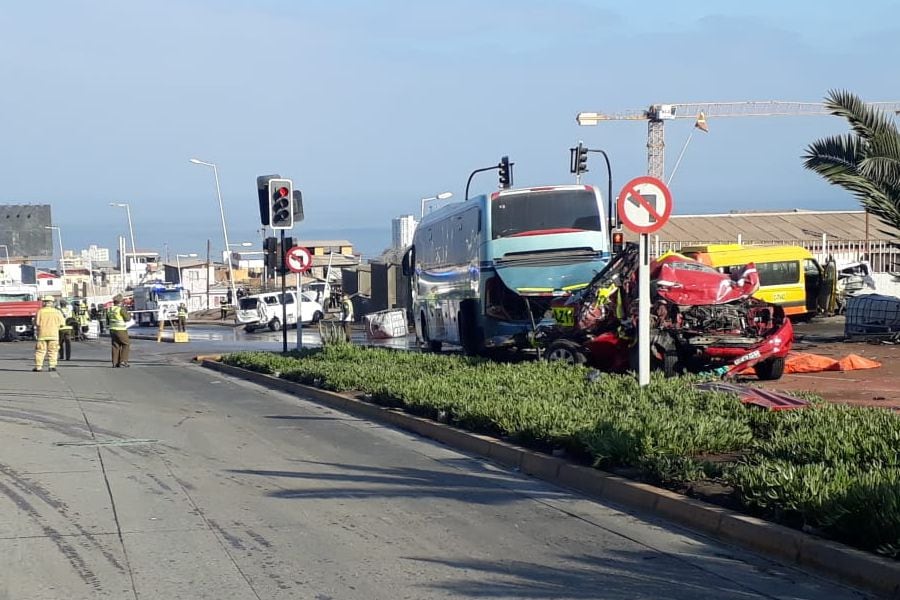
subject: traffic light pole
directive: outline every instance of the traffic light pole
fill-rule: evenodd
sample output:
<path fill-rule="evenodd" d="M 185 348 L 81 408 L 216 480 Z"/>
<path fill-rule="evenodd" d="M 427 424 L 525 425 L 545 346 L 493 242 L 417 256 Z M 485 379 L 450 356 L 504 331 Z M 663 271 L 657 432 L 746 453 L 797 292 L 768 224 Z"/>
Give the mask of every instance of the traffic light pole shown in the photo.
<path fill-rule="evenodd" d="M 281 295 L 282 317 L 282 331 L 283 353 L 288 353 L 287 318 L 286 277 L 286 269 L 284 263 L 284 257 L 285 229 L 280 229 L 280 245 L 279 250 L 282 254 L 281 259 L 282 266 L 279 270 L 281 275 Z"/>

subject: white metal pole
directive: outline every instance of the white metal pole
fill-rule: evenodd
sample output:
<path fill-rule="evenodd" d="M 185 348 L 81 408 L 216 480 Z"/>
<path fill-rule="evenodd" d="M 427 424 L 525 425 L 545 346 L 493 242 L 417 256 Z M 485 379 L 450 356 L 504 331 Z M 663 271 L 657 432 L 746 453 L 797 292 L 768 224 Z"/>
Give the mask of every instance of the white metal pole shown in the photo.
<path fill-rule="evenodd" d="M 302 304 L 303 300 L 302 293 L 302 274 L 298 272 L 296 275 L 296 280 L 298 301 L 297 326 L 297 341 L 296 346 L 298 351 L 302 349 Z"/>
<path fill-rule="evenodd" d="M 227 230 L 222 199 L 220 190 L 220 186 L 217 171 L 217 166 L 212 164 L 213 168 L 217 194 L 223 230 L 223 235 L 226 252 L 230 252 L 230 247 L 227 235 Z M 227 262 L 230 286 L 232 293 L 232 302 L 236 302 L 236 293 L 234 281 L 233 270 L 229 254 Z"/>
<path fill-rule="evenodd" d="M 137 260 L 136 249 L 133 227 L 130 211 L 130 205 L 127 203 L 123 203 L 126 209 L 126 213 L 129 227 L 130 238 L 132 247 L 132 266 L 128 269 L 131 273 L 133 270 L 134 264 Z"/>
<path fill-rule="evenodd" d="M 650 380 L 650 287 L 649 234 L 641 233 L 639 246 L 640 264 L 638 276 L 639 282 L 638 346 L 639 354 L 639 386 L 647 386 Z"/>

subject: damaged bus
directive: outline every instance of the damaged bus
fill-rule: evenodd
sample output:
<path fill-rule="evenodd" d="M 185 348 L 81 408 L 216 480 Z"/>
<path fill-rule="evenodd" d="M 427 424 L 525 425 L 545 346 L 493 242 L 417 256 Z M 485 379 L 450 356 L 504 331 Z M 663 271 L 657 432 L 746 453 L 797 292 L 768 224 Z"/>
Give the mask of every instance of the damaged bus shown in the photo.
<path fill-rule="evenodd" d="M 415 232 L 412 245 L 403 257 L 403 274 L 411 278 L 412 310 L 417 338 L 433 351 L 439 351 L 444 343 L 458 344 L 469 354 L 480 354 L 494 349 L 530 347 L 533 333 L 555 298 L 568 295 L 586 286 L 609 261 L 609 234 L 600 191 L 588 185 L 561 185 L 518 189 L 505 189 L 445 206 L 424 217 Z"/>

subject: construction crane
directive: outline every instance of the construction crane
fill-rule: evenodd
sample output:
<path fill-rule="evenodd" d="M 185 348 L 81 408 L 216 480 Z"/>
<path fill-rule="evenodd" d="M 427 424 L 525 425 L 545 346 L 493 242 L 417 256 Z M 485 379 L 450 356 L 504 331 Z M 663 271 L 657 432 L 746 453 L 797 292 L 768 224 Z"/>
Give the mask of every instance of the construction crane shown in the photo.
<path fill-rule="evenodd" d="M 681 119 L 696 119 L 698 127 L 705 129 L 706 119 L 722 117 L 752 117 L 822 115 L 832 114 L 823 103 L 779 101 L 745 101 L 741 102 L 715 102 L 668 104 L 653 104 L 648 109 L 609 114 L 593 112 L 579 112 L 576 118 L 579 125 L 596 125 L 603 121 L 630 120 L 648 120 L 648 175 L 661 179 L 664 179 L 664 124 L 666 120 Z M 900 112 L 900 102 L 871 102 L 870 106 L 887 111 Z"/>

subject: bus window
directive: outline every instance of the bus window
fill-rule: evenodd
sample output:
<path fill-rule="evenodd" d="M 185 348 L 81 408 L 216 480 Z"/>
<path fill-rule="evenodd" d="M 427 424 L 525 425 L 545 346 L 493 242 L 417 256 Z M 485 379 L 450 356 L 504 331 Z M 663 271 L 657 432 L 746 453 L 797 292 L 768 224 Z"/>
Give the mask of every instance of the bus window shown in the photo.
<path fill-rule="evenodd" d="M 597 198 L 591 190 L 551 190 L 516 194 L 498 195 L 491 204 L 492 239 L 537 233 L 584 231 L 603 231 Z"/>

